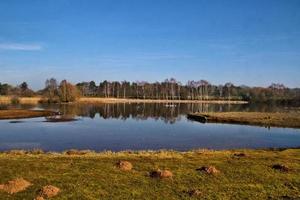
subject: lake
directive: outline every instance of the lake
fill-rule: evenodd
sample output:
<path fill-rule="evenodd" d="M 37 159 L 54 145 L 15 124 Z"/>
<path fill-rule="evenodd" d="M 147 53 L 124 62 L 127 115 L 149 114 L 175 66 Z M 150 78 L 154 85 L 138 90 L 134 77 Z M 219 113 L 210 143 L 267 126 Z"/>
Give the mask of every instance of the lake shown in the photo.
<path fill-rule="evenodd" d="M 182 151 L 201 148 L 218 149 L 257 148 L 275 148 L 296 147 L 300 147 L 300 129 L 261 127 L 254 126 L 206 123 L 206 124 L 193 121 L 187 119 L 186 114 L 192 112 L 207 112 L 214 111 L 218 112 L 231 111 L 261 111 L 265 112 L 286 111 L 299 108 L 288 106 L 267 104 L 257 105 L 231 105 L 227 104 L 223 105 L 213 104 L 184 104 L 130 103 L 119 104 L 106 104 L 90 105 L 86 104 L 64 105 L 40 105 L 36 106 L 28 105 L 16 106 L 20 108 L 35 109 L 52 109 L 61 112 L 64 120 L 59 123 L 56 119 L 40 117 L 42 118 L 12 120 L 0 120 L 0 150 L 19 149 L 33 149 L 37 148 L 49 151 L 62 151 L 68 149 L 89 149 L 98 151 L 109 150 L 115 151 L 126 150 L 147 150 L 170 149 Z M 0 109 L 5 109 L 13 106 L 1 105 Z"/>

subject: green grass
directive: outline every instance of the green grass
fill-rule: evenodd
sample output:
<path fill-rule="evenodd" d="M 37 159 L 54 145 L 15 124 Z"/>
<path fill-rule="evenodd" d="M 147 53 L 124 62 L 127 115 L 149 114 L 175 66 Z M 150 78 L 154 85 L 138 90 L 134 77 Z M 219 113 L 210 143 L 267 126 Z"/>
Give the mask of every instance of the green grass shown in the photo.
<path fill-rule="evenodd" d="M 52 153 L 45 154 L 18 152 L 0 154 L 0 184 L 10 180 L 20 176 L 34 184 L 25 191 L 10 195 L 0 191 L 0 199 L 33 199 L 41 187 L 50 184 L 58 187 L 62 190 L 59 195 L 51 199 L 130 199 L 228 199 L 283 199 L 287 197 L 294 199 L 300 199 L 300 149 L 289 149 L 280 151 L 273 150 L 208 151 L 174 152 L 170 151 L 152 152 L 122 152 L 116 153 L 108 152 L 98 153 L 88 152 L 84 155 L 72 155 Z M 155 179 L 149 177 L 148 172 L 157 168 L 171 170 L 173 174 L 173 179 Z M 135 168 L 128 172 L 120 171 L 115 164 L 120 160 L 129 160 Z M 221 171 L 219 175 L 210 175 L 196 170 L 198 167 L 212 165 Z M 272 169 L 272 165 L 277 163 L 287 165 L 291 171 L 283 172 Z M 194 189 L 201 191 L 202 195 L 198 197 L 191 197 L 187 192 Z M 236 157 L 232 155 L 238 152 L 245 152 L 247 157 Z"/>

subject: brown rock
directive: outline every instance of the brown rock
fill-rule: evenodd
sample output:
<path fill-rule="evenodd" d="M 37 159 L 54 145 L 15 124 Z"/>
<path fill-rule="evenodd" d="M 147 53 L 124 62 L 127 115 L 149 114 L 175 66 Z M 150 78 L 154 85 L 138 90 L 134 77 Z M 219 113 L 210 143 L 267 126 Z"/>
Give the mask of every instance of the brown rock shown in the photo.
<path fill-rule="evenodd" d="M 157 170 L 150 172 L 150 176 L 154 178 L 172 178 L 173 176 L 172 172 L 168 170 Z"/>
<path fill-rule="evenodd" d="M 133 166 L 130 162 L 126 161 L 120 161 L 117 163 L 117 167 L 121 168 L 120 169 L 124 171 L 128 171 L 132 170 Z"/>
<path fill-rule="evenodd" d="M 218 171 L 214 166 L 204 166 L 202 167 L 197 169 L 197 171 L 203 171 L 209 174 L 213 174 L 212 175 L 220 173 L 219 169 Z"/>
<path fill-rule="evenodd" d="M 46 185 L 48 186 L 45 186 L 40 190 L 39 197 L 46 198 L 50 198 L 56 196 L 60 191 L 60 189 L 56 187 L 51 185 Z"/>
<path fill-rule="evenodd" d="M 31 185 L 32 185 L 31 183 L 27 181 L 22 178 L 18 178 L 13 180 L 12 180 L 5 184 L 1 185 L 0 186 L 0 190 L 2 190 L 10 194 L 13 194 L 24 190 Z"/>

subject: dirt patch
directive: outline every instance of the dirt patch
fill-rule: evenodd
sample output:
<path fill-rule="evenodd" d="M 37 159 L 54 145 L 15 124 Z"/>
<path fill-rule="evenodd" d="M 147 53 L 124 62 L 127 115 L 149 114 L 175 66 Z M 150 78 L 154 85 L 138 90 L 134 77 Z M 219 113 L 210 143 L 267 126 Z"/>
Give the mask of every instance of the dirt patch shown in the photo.
<path fill-rule="evenodd" d="M 0 190 L 2 190 L 10 194 L 18 193 L 19 192 L 24 190 L 33 184 L 31 184 L 31 183 L 27 181 L 22 178 L 18 178 L 7 182 L 6 184 L 0 185 Z"/>
<path fill-rule="evenodd" d="M 117 167 L 124 171 L 128 171 L 132 170 L 133 166 L 130 162 L 126 161 L 120 161 L 117 163 Z"/>
<path fill-rule="evenodd" d="M 278 170 L 282 172 L 287 172 L 291 170 L 286 166 L 281 164 L 274 164 L 272 167 L 273 169 Z"/>
<path fill-rule="evenodd" d="M 195 170 L 199 171 L 203 171 L 207 173 L 208 174 L 212 174 L 213 175 L 218 174 L 221 172 L 213 166 L 205 166 L 201 167 Z"/>
<path fill-rule="evenodd" d="M 59 191 L 60 193 L 60 189 L 56 187 L 51 185 L 46 185 L 48 186 L 45 186 L 40 190 L 39 195 L 40 196 L 36 197 L 36 200 L 43 200 L 45 198 L 50 198 L 55 196 L 58 195 Z"/>
<path fill-rule="evenodd" d="M 168 170 L 157 170 L 150 172 L 150 177 L 155 178 L 172 178 L 173 176 L 172 172 Z"/>

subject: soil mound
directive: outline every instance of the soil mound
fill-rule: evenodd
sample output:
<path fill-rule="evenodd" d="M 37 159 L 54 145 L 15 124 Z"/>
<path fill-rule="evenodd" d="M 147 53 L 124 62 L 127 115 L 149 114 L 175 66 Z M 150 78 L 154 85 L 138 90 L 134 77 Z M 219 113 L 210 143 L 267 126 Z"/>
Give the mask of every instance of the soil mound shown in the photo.
<path fill-rule="evenodd" d="M 172 178 L 173 176 L 172 172 L 168 170 L 157 170 L 150 172 L 150 176 L 153 178 Z"/>
<path fill-rule="evenodd" d="M 35 200 L 44 200 L 44 198 L 40 196 L 39 196 L 34 199 Z"/>
<path fill-rule="evenodd" d="M 235 153 L 234 156 L 237 157 L 246 157 L 246 154 L 244 153 Z"/>
<path fill-rule="evenodd" d="M 0 190 L 2 190 L 10 194 L 18 193 L 19 192 L 24 190 L 31 185 L 32 185 L 31 183 L 27 181 L 22 178 L 18 178 L 7 182 L 6 184 L 0 185 Z"/>
<path fill-rule="evenodd" d="M 208 174 L 212 174 L 213 175 L 218 174 L 221 172 L 218 170 L 213 166 L 204 166 L 199 168 L 198 167 L 197 171 L 203 171 L 207 173 Z"/>
<path fill-rule="evenodd" d="M 128 171 L 132 170 L 133 166 L 130 162 L 126 161 L 120 161 L 117 163 L 117 167 L 124 171 Z"/>
<path fill-rule="evenodd" d="M 278 170 L 282 172 L 288 172 L 290 170 L 287 166 L 280 164 L 274 164 L 272 167 L 273 169 Z"/>
<path fill-rule="evenodd" d="M 60 189 L 56 187 L 51 185 L 46 185 L 48 186 L 45 186 L 40 190 L 39 195 L 36 199 L 37 200 L 43 200 L 45 198 L 50 198 L 56 196 L 60 191 Z"/>

